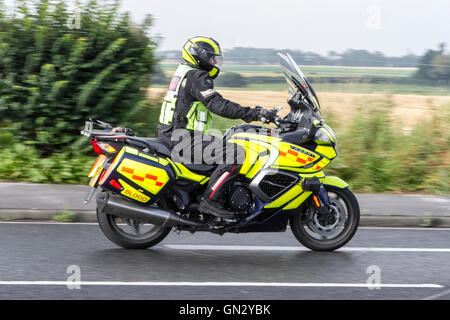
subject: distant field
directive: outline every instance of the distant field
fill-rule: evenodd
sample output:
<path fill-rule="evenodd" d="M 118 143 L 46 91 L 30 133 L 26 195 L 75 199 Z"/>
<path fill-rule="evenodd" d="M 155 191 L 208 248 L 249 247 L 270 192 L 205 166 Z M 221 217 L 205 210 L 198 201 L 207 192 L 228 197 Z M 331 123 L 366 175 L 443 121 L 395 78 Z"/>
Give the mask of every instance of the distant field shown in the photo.
<path fill-rule="evenodd" d="M 371 83 L 349 83 L 315 83 L 313 86 L 316 92 L 356 93 L 363 93 L 402 94 L 408 94 L 428 96 L 440 95 L 445 96 L 450 96 L 450 88 L 443 87 L 439 87 L 404 84 L 380 83 L 373 84 Z M 224 87 L 219 89 L 242 90 L 247 91 L 251 90 L 258 91 L 287 91 L 287 84 L 251 84 L 242 88 L 236 88 Z"/>
<path fill-rule="evenodd" d="M 370 94 L 370 93 L 415 95 L 432 96 L 450 96 L 450 88 L 442 87 L 424 86 L 405 84 L 401 84 L 379 83 L 375 84 L 365 83 L 353 83 L 318 83 L 313 85 L 316 92 L 356 93 L 365 93 Z M 287 83 L 276 83 L 272 84 L 268 84 L 250 84 L 244 87 L 215 87 L 218 89 L 223 90 L 246 91 L 272 91 L 287 92 Z M 167 88 L 167 85 L 151 85 L 155 88 Z"/>
<path fill-rule="evenodd" d="M 302 68 L 306 76 L 311 78 L 316 91 L 321 92 L 364 93 L 403 94 L 430 95 L 450 95 L 450 87 L 413 84 L 407 79 L 416 72 L 416 68 L 356 67 L 316 66 L 306 66 Z M 244 87 L 228 87 L 218 88 L 222 89 L 252 91 L 287 91 L 287 84 L 283 81 L 280 67 L 275 65 L 264 65 L 260 66 L 246 65 L 229 65 L 223 67 L 223 72 L 236 72 L 248 78 L 249 84 Z M 172 75 L 178 64 L 162 64 L 163 69 L 168 78 Z M 264 79 L 258 83 L 252 83 L 252 77 L 279 77 L 279 81 L 267 81 L 266 84 Z M 360 78 L 363 77 L 382 77 L 378 82 L 372 83 Z M 154 87 L 167 87 L 164 85 L 157 85 Z M 341 81 L 333 81 L 333 79 L 338 79 Z"/>
<path fill-rule="evenodd" d="M 350 67 L 328 66 L 302 66 L 301 68 L 305 75 L 338 76 L 353 76 L 357 75 L 362 76 L 376 76 L 399 77 L 409 77 L 417 70 L 414 68 L 390 68 L 382 67 L 378 68 L 374 67 Z M 250 75 L 281 75 L 281 68 L 277 65 L 227 65 L 223 67 L 223 72 L 233 72 L 240 73 L 247 76 Z M 166 73 L 171 75 L 176 68 L 178 64 L 162 64 L 162 69 L 169 72 Z"/>
<path fill-rule="evenodd" d="M 450 96 L 429 96 L 406 94 L 383 94 L 328 92 L 320 91 L 318 94 L 325 117 L 332 116 L 334 120 L 344 124 L 348 123 L 352 116 L 358 108 L 371 108 L 379 102 L 387 103 L 391 103 L 392 115 L 395 119 L 398 119 L 398 124 L 404 128 L 409 128 L 421 121 L 429 117 L 431 110 L 441 108 L 450 109 Z M 289 97 L 287 90 L 282 92 L 278 91 L 262 91 L 219 89 L 220 93 L 226 98 L 245 106 L 252 106 L 259 105 L 268 108 L 280 105 L 284 107 L 280 114 L 283 115 L 290 110 L 285 100 Z M 220 117 L 216 117 L 213 126 L 222 130 L 234 124 L 243 121 L 224 119 Z M 149 91 L 149 99 L 156 101 L 161 98 L 167 90 L 164 88 L 151 88 Z"/>

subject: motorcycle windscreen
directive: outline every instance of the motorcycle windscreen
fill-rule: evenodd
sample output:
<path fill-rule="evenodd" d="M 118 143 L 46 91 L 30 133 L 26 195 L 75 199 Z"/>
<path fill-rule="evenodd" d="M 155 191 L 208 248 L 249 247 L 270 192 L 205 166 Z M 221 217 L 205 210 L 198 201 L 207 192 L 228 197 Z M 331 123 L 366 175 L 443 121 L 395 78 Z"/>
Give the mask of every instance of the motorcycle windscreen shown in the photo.
<path fill-rule="evenodd" d="M 298 91 L 302 93 L 311 104 L 314 110 L 320 110 L 320 106 L 318 98 L 314 90 L 301 70 L 290 55 L 288 53 L 286 54 L 278 53 L 280 65 L 281 65 L 283 74 L 289 86 L 289 91 L 293 94 Z"/>

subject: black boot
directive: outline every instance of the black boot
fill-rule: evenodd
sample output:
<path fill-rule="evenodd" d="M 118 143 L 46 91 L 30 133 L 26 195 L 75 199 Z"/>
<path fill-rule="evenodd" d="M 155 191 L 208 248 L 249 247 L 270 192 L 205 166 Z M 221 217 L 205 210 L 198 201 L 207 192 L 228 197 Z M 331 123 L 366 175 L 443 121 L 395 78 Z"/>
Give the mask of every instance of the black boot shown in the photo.
<path fill-rule="evenodd" d="M 223 205 L 218 202 L 210 200 L 211 199 L 206 198 L 202 198 L 202 199 L 198 208 L 198 211 L 205 214 L 211 214 L 218 217 L 225 218 L 231 218 L 235 217 L 235 213 L 224 208 Z"/>

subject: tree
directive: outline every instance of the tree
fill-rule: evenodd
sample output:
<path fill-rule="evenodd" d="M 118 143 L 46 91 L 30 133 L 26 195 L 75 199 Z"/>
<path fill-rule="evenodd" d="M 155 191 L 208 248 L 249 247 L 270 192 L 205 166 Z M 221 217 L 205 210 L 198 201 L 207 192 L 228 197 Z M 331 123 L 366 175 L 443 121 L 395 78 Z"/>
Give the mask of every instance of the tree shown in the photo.
<path fill-rule="evenodd" d="M 243 87 L 247 86 L 247 79 L 243 76 L 238 73 L 228 72 L 218 77 L 216 84 L 217 86 L 232 87 Z"/>
<path fill-rule="evenodd" d="M 146 118 L 146 93 L 143 89 L 149 86 L 149 76 L 153 71 L 156 60 L 153 53 L 157 44 L 146 35 L 152 23 L 151 16 L 146 17 L 142 24 L 136 25 L 131 22 L 129 14 L 117 12 L 121 1 L 90 1 L 80 7 L 79 30 L 72 21 L 73 15 L 63 0 L 18 0 L 15 11 L 9 14 L 3 11 L 4 6 L 0 2 L 0 120 L 12 124 L 16 135 L 22 140 L 33 141 L 39 145 L 39 149 L 48 152 L 60 149 L 78 139 L 80 130 L 88 118 L 99 119 L 117 124 L 126 125 L 137 121 L 143 125 Z"/>
<path fill-rule="evenodd" d="M 446 55 L 440 54 L 442 55 L 437 55 L 433 60 L 433 65 L 430 71 L 432 78 L 436 80 L 441 82 L 445 82 L 447 85 L 450 80 L 450 55 Z"/>
<path fill-rule="evenodd" d="M 448 81 L 450 81 L 450 55 L 445 55 L 445 49 L 446 47 L 444 43 L 440 43 L 438 46 L 439 50 L 428 50 L 425 54 L 420 60 L 416 77 L 423 81 L 427 81 L 434 84 L 448 84 Z"/>

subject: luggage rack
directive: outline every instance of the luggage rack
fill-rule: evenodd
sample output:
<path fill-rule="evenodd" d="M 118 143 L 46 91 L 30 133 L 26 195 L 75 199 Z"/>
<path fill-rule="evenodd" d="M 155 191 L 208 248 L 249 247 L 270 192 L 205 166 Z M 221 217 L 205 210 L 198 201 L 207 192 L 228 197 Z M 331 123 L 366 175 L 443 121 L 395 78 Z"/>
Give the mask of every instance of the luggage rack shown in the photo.
<path fill-rule="evenodd" d="M 93 138 L 96 136 L 100 135 L 104 135 L 110 132 L 110 131 L 113 127 L 109 124 L 98 120 L 94 121 L 90 120 L 85 122 L 85 126 L 84 130 L 81 131 L 81 135 L 83 135 L 89 138 Z M 104 129 L 101 130 L 99 129 L 94 129 L 94 125 L 98 126 Z"/>
<path fill-rule="evenodd" d="M 98 120 L 94 121 L 90 120 L 85 122 L 85 128 L 81 131 L 81 135 L 88 137 L 89 139 L 108 140 L 112 140 L 116 141 L 121 140 L 128 140 L 137 142 L 145 145 L 147 150 L 142 150 L 145 152 L 157 156 L 157 153 L 150 143 L 144 139 L 134 136 L 124 135 L 126 134 L 115 135 L 111 132 L 112 126 L 108 123 Z M 104 129 L 102 130 L 98 129 L 94 129 L 94 124 Z"/>

